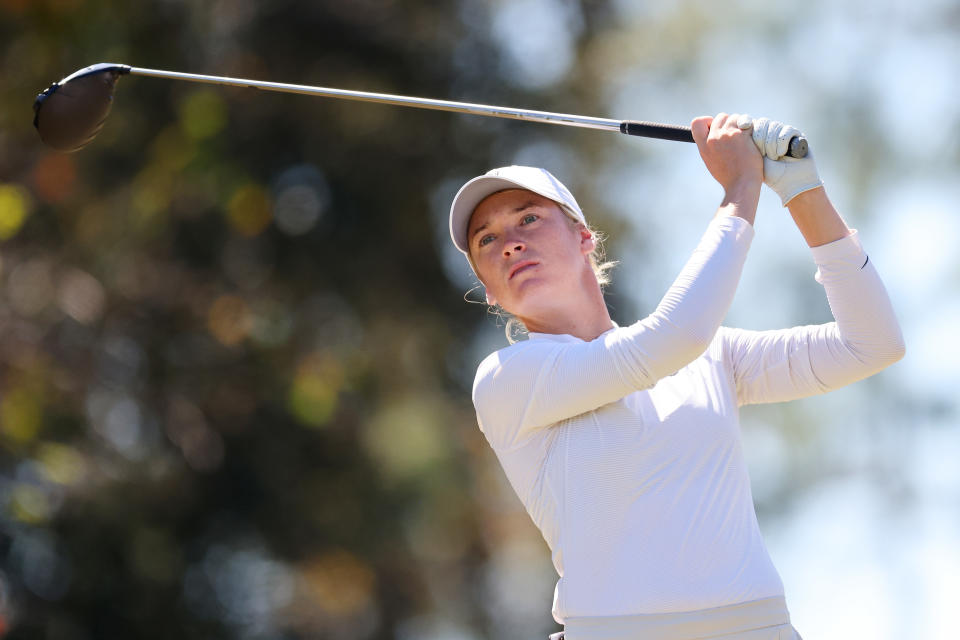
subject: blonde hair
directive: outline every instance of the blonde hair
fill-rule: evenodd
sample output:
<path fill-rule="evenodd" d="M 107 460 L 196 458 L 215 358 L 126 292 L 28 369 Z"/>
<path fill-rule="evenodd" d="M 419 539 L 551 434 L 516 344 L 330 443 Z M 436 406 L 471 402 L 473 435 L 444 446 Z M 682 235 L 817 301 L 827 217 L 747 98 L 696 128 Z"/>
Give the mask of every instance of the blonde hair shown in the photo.
<path fill-rule="evenodd" d="M 605 246 L 606 236 L 588 225 L 584 225 L 594 238 L 595 247 L 587 256 L 592 270 L 602 291 L 612 282 L 611 271 L 618 265 L 618 261 L 606 261 Z M 487 312 L 497 317 L 499 321 L 504 321 L 505 336 L 511 345 L 527 334 L 527 329 L 521 320 L 498 304 L 494 305 L 487 304 Z M 472 257 L 469 253 L 467 256 L 475 274 L 479 277 L 479 272 Z M 566 216 L 573 229 L 583 223 Z M 463 297 L 469 302 L 475 302 L 468 299 L 469 291 Z M 482 282 L 470 291 L 484 286 Z"/>

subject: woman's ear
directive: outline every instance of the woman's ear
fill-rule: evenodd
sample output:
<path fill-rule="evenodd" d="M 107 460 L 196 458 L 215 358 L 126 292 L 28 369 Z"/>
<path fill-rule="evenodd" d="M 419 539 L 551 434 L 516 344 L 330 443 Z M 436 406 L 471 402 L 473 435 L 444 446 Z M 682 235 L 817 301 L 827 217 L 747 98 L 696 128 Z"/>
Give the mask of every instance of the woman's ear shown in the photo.
<path fill-rule="evenodd" d="M 594 235 L 586 226 L 581 223 L 578 227 L 581 241 L 581 249 L 582 253 L 587 254 L 591 253 L 596 247 L 596 239 Z"/>

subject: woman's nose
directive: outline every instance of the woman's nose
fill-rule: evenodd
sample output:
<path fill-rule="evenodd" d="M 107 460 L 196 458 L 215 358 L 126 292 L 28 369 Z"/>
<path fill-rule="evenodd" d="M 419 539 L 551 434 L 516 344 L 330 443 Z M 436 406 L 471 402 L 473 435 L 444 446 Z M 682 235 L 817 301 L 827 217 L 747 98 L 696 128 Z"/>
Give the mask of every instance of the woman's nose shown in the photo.
<path fill-rule="evenodd" d="M 509 257 L 513 252 L 520 252 L 525 250 L 525 243 L 521 241 L 510 241 L 505 244 L 504 255 L 505 257 Z"/>

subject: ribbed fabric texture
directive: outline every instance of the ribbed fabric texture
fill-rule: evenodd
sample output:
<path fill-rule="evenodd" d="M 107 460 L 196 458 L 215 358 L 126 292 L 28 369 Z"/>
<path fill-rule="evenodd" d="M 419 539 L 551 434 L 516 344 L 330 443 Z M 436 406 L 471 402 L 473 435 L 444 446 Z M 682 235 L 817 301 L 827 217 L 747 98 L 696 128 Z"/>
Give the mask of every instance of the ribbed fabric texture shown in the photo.
<path fill-rule="evenodd" d="M 710 224 L 699 246 L 654 313 L 629 327 L 616 327 L 589 343 L 568 335 L 537 334 L 488 356 L 478 368 L 473 397 L 480 427 L 496 453 L 512 485 L 550 547 L 559 576 L 553 612 L 558 623 L 568 617 L 607 616 L 685 612 L 783 596 L 783 586 L 760 537 L 740 442 L 738 406 L 745 403 L 779 401 L 826 391 L 870 375 L 903 355 L 903 341 L 885 290 L 855 235 L 813 250 L 819 280 L 825 286 L 836 323 L 769 332 L 717 328 L 732 299 L 754 231 L 740 218 L 717 218 Z"/>

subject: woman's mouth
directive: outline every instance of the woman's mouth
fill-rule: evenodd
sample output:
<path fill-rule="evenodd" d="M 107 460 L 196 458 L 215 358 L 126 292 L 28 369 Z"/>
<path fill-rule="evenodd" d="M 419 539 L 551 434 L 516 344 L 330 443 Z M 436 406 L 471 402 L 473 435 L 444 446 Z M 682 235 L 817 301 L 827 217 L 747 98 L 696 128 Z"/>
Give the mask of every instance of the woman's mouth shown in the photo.
<path fill-rule="evenodd" d="M 526 270 L 539 264 L 537 261 L 531 260 L 527 260 L 516 263 L 511 269 L 509 273 L 508 279 L 511 279 L 519 273 Z"/>

